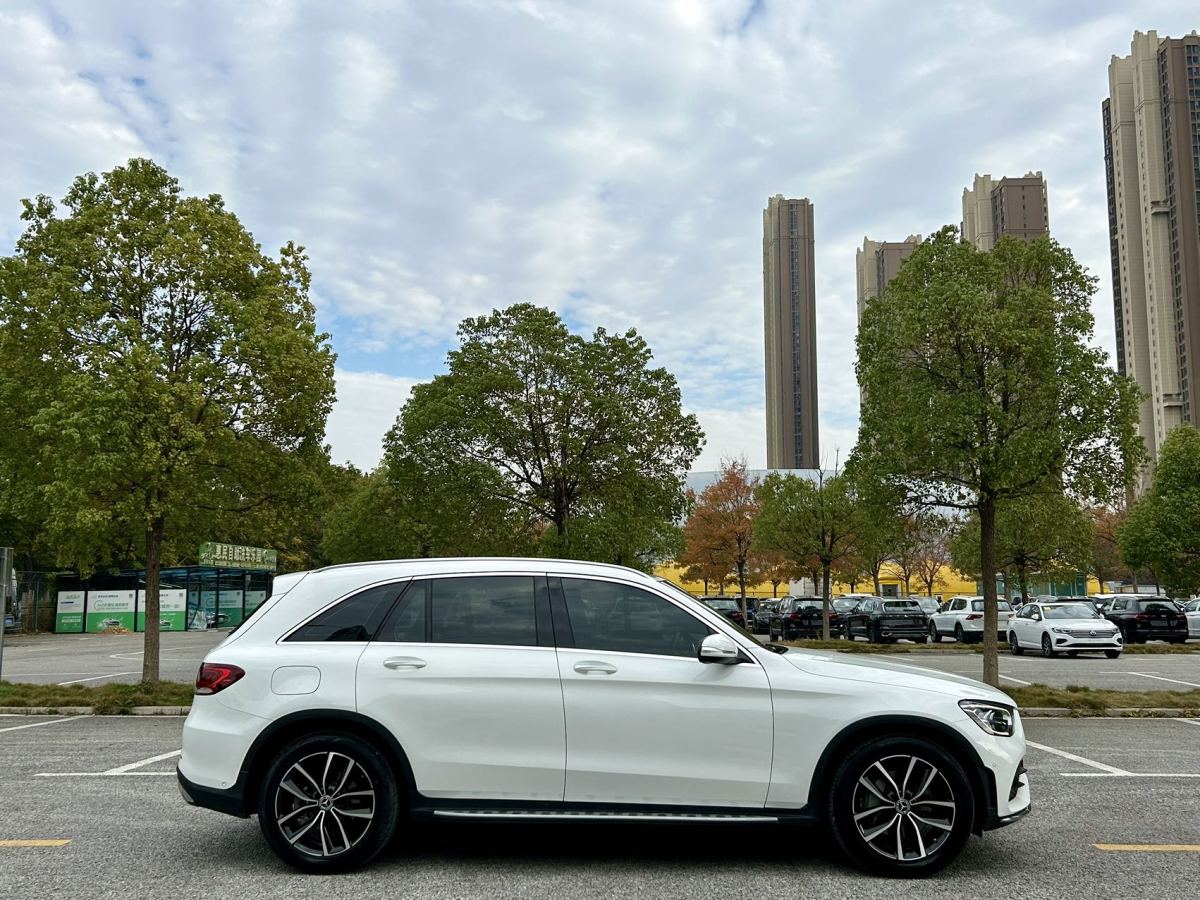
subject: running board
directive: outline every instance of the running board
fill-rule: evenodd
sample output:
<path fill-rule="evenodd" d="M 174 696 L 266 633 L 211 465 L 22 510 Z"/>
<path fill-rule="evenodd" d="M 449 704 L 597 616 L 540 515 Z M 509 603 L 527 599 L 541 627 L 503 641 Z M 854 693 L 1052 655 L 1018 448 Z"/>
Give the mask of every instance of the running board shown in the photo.
<path fill-rule="evenodd" d="M 462 810 L 433 810 L 433 816 L 442 818 L 487 820 L 559 821 L 564 820 L 642 822 L 774 823 L 780 821 L 778 816 L 752 814 L 648 812 L 630 812 L 589 810 L 571 811 L 527 810 Z"/>

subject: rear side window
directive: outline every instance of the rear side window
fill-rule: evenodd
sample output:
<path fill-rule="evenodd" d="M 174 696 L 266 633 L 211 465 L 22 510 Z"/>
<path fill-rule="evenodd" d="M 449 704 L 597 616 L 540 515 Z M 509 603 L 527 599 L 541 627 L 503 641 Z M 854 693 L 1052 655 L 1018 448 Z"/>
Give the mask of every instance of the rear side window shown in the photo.
<path fill-rule="evenodd" d="M 378 629 L 392 604 L 408 583 L 394 583 L 373 587 L 345 599 L 295 630 L 286 640 L 292 642 L 368 642 Z"/>
<path fill-rule="evenodd" d="M 537 646 L 534 578 L 530 576 L 481 576 L 429 580 L 431 618 L 430 639 L 436 643 L 450 643 Z"/>

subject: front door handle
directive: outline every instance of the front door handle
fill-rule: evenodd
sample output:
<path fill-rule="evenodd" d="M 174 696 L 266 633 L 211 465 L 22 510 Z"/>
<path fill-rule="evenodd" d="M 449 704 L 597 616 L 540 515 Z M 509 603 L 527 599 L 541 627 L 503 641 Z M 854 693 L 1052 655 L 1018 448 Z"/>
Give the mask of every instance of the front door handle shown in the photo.
<path fill-rule="evenodd" d="M 427 664 L 425 660 L 415 657 L 391 657 L 383 661 L 383 666 L 388 669 L 393 670 L 412 670 L 424 668 Z"/>
<path fill-rule="evenodd" d="M 590 660 L 585 660 L 576 663 L 573 668 L 577 673 L 585 675 L 599 674 L 606 675 L 610 675 L 617 672 L 617 668 L 610 664 L 602 661 Z"/>

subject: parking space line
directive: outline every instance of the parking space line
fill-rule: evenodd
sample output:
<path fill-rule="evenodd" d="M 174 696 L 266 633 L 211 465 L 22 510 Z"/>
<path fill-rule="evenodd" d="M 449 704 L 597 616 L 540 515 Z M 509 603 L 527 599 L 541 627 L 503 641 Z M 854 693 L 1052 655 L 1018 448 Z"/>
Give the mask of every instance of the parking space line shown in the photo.
<path fill-rule="evenodd" d="M 108 776 L 124 774 L 152 763 L 175 757 L 181 755 L 181 750 L 174 750 L 169 752 L 158 755 L 122 766 L 107 770 L 101 774 Z"/>
<path fill-rule="evenodd" d="M 68 718 L 62 718 L 49 721 L 42 721 L 2 728 L 0 728 L 0 733 L 48 725 L 57 724 L 64 722 L 71 721 L 76 718 L 81 717 L 70 717 Z"/>
<path fill-rule="evenodd" d="M 1026 745 L 1061 757 L 1102 771 L 1111 775 L 1127 776 L 1133 773 L 1114 767 L 1074 754 L 1027 740 Z"/>
<path fill-rule="evenodd" d="M 45 847 L 61 847 L 71 843 L 71 839 L 4 839 L 0 841 L 0 848 L 22 848 Z"/>
<path fill-rule="evenodd" d="M 58 686 L 66 686 L 81 683 L 124 675 L 137 674 L 136 672 L 119 672 L 117 673 L 112 673 L 58 683 Z"/>
<path fill-rule="evenodd" d="M 1085 778 L 1119 777 L 1124 778 L 1156 778 L 1189 779 L 1200 778 L 1200 773 L 1145 773 L 1123 772 L 1117 773 L 1095 772 L 1087 773 L 1059 773 L 1062 777 Z"/>
<path fill-rule="evenodd" d="M 1101 851 L 1118 852 L 1200 852 L 1200 844 L 1107 844 L 1097 843 L 1092 846 Z"/>
<path fill-rule="evenodd" d="M 69 777 L 173 777 L 177 774 L 173 771 L 169 772 L 151 772 L 132 771 L 119 773 L 101 772 L 61 772 L 35 773 L 32 777 L 46 778 Z"/>
<path fill-rule="evenodd" d="M 1001 678 L 1025 686 L 1031 686 L 1032 683 L 1030 682 L 1015 678 L 1002 673 L 998 675 Z"/>
<path fill-rule="evenodd" d="M 1130 674 L 1157 680 L 1190 686 L 1196 688 L 1200 688 L 1200 683 L 1178 680 L 1147 673 L 1131 672 Z"/>
<path fill-rule="evenodd" d="M 1196 726 L 1200 726 L 1200 720 L 1183 718 L 1173 720 L 1182 723 Z"/>

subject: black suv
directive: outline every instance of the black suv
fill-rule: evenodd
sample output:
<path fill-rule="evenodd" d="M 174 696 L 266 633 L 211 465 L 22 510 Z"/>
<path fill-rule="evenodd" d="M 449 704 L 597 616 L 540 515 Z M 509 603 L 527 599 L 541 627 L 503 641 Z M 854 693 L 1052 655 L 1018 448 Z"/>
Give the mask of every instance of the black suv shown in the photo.
<path fill-rule="evenodd" d="M 726 595 L 708 596 L 699 598 L 701 602 L 716 612 L 724 616 L 732 622 L 739 626 L 745 627 L 745 620 L 741 612 L 740 597 L 733 597 Z M 752 608 L 748 598 L 747 603 L 747 612 Z"/>
<path fill-rule="evenodd" d="M 820 597 L 788 597 L 780 601 L 769 618 L 769 630 L 770 640 L 786 640 L 802 637 L 822 637 L 822 612 L 823 602 Z M 831 636 L 837 636 L 842 627 L 840 615 L 834 610 L 831 602 L 829 618 Z"/>
<path fill-rule="evenodd" d="M 861 601 L 846 619 L 846 636 L 853 641 L 859 635 L 874 643 L 890 643 L 900 638 L 907 638 L 919 643 L 925 643 L 928 638 L 928 617 L 916 600 L 902 599 L 869 598 Z"/>
<path fill-rule="evenodd" d="M 1189 635 L 1186 617 L 1172 600 L 1164 597 L 1144 597 L 1133 595 L 1122 595 L 1114 598 L 1111 604 L 1104 612 L 1105 617 L 1116 624 L 1120 630 L 1125 644 L 1144 643 L 1149 640 L 1161 640 L 1174 643 L 1184 643 Z"/>
<path fill-rule="evenodd" d="M 760 600 L 751 616 L 753 634 L 765 634 L 769 632 L 770 624 L 770 619 L 781 600 L 773 598 Z"/>

